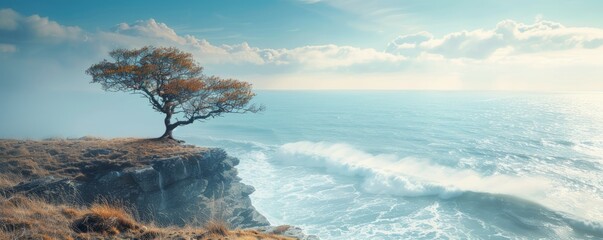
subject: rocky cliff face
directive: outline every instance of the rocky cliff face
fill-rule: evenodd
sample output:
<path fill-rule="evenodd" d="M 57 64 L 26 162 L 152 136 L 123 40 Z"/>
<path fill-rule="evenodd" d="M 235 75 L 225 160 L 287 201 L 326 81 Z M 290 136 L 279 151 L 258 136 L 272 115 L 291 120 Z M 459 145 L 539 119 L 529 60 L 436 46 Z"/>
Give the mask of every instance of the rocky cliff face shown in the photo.
<path fill-rule="evenodd" d="M 239 163 L 238 159 L 229 156 L 221 149 L 208 149 L 194 154 L 185 154 L 141 161 L 136 164 L 111 164 L 110 160 L 105 161 L 106 166 L 102 168 L 93 164 L 84 164 L 80 170 L 84 173 L 84 177 L 71 178 L 49 174 L 17 185 L 6 190 L 11 194 L 22 193 L 66 201 L 78 200 L 87 203 L 105 199 L 111 201 L 117 200 L 133 206 L 139 216 L 144 220 L 152 220 L 161 225 L 201 224 L 210 219 L 220 219 L 228 222 L 231 226 L 243 228 L 269 225 L 268 221 L 252 206 L 249 195 L 254 192 L 254 188 L 241 182 L 234 167 Z M 97 155 L 107 155 L 113 152 L 109 149 L 96 149 L 94 153 L 86 152 L 91 159 Z"/>

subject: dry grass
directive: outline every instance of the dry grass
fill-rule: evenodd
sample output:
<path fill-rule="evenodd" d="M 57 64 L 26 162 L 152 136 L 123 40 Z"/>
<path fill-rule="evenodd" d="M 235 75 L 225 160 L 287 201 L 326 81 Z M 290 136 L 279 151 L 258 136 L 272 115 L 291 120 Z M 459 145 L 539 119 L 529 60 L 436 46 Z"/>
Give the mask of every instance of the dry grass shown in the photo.
<path fill-rule="evenodd" d="M 230 235 L 233 238 L 225 238 L 223 239 L 228 239 L 249 240 L 256 240 L 260 239 L 273 240 L 296 240 L 293 238 L 281 236 L 274 234 L 269 234 L 261 233 L 257 231 L 253 230 L 233 230 Z"/>
<path fill-rule="evenodd" d="M 12 239 L 23 238 L 42 239 L 46 238 L 55 239 L 67 239 L 71 238 L 71 219 L 73 215 L 80 215 L 82 210 L 63 205 L 52 205 L 46 204 L 41 200 L 29 198 L 21 196 L 13 196 L 12 198 L 0 198 L 0 235 L 8 236 L 10 237 L 1 239 Z"/>
<path fill-rule="evenodd" d="M 80 207 L 61 204 L 59 205 L 47 202 L 41 199 L 36 199 L 17 195 L 9 198 L 0 197 L 0 239 L 143 239 L 189 239 L 208 240 L 231 239 L 254 240 L 262 239 L 269 240 L 292 240 L 294 239 L 273 234 L 267 234 L 252 230 L 230 230 L 224 222 L 216 221 L 210 221 L 202 228 L 188 227 L 171 227 L 161 228 L 148 224 L 143 224 L 137 221 L 128 211 L 119 204 L 115 205 L 106 201 L 94 204 L 89 207 Z"/>
<path fill-rule="evenodd" d="M 210 235 L 220 236 L 225 237 L 223 236 L 228 236 L 229 232 L 229 228 L 227 224 L 223 221 L 214 220 L 210 220 L 203 227 L 206 232 Z"/>
<path fill-rule="evenodd" d="M 134 231 L 141 229 L 131 215 L 122 208 L 113 206 L 107 203 L 95 203 L 89 208 L 89 212 L 77 218 L 72 224 L 73 230 L 80 233 L 93 232 L 100 233 L 104 235 L 116 235 L 123 232 Z"/>
<path fill-rule="evenodd" d="M 14 186 L 23 180 L 20 176 L 16 176 L 10 177 L 6 175 L 0 175 L 0 190 Z"/>
<path fill-rule="evenodd" d="M 38 141 L 32 140 L 0 140 L 0 177 L 0 189 L 16 181 L 7 182 L 2 179 L 14 179 L 22 181 L 49 175 L 74 178 L 85 178 L 88 173 L 95 171 L 110 171 L 118 168 L 142 165 L 149 161 L 160 158 L 164 158 L 176 155 L 183 156 L 193 155 L 206 149 L 190 145 L 185 145 L 172 141 L 163 141 L 152 139 L 136 139 L 132 138 L 104 139 L 88 137 L 77 139 L 50 139 Z"/>

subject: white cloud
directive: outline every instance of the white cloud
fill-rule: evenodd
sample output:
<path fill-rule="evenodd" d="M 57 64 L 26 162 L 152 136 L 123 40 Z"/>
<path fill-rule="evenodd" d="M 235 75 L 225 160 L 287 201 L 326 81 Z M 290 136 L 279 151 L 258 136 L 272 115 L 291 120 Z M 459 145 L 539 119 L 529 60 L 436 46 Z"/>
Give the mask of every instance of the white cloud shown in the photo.
<path fill-rule="evenodd" d="M 11 9 L 0 9 L 0 31 L 3 30 L 12 30 L 16 29 L 18 25 L 17 20 L 19 17 L 18 13 Z"/>
<path fill-rule="evenodd" d="M 76 27 L 64 26 L 47 18 L 36 15 L 25 17 L 10 9 L 1 10 L 0 18 L 4 27 L 0 31 L 1 52 L 22 52 L 18 55 L 9 56 L 15 58 L 21 55 L 26 56 L 28 51 L 36 51 L 36 55 L 41 54 L 40 50 L 47 51 L 43 54 L 59 59 L 70 56 L 80 62 L 84 58 L 89 65 L 93 59 L 99 59 L 106 58 L 109 51 L 116 48 L 135 48 L 148 45 L 161 46 L 173 46 L 193 54 L 198 61 L 212 72 L 219 68 L 218 72 L 237 73 L 232 77 L 237 77 L 241 73 L 255 73 L 260 72 L 268 74 L 276 72 L 289 72 L 290 74 L 307 71 L 336 71 L 347 68 L 356 69 L 356 66 L 367 67 L 376 65 L 394 67 L 398 64 L 405 62 L 406 57 L 369 48 L 361 48 L 349 46 L 328 45 L 308 46 L 286 49 L 259 48 L 251 46 L 245 42 L 239 44 L 223 45 L 215 45 L 204 39 L 200 39 L 192 35 L 181 35 L 164 23 L 158 22 L 153 19 L 131 23 L 119 23 L 112 29 L 93 32 L 86 32 Z M 55 43 L 67 43 L 59 47 Z"/>
<path fill-rule="evenodd" d="M 162 39 L 175 42 L 175 43 L 184 44 L 188 41 L 183 37 L 179 36 L 174 30 L 170 28 L 164 23 L 157 23 L 154 19 L 150 19 L 146 21 L 136 21 L 134 24 L 130 25 L 126 23 L 121 23 L 116 26 L 115 33 L 132 36 L 137 36 L 151 38 Z"/>
<path fill-rule="evenodd" d="M 29 32 L 37 37 L 65 40 L 80 40 L 82 36 L 80 27 L 63 26 L 54 21 L 49 21 L 49 19 L 45 17 L 41 17 L 37 15 L 32 15 L 32 16 L 24 18 L 23 25 Z"/>
<path fill-rule="evenodd" d="M 389 52 L 409 56 L 414 56 L 418 55 L 420 48 L 419 44 L 426 42 L 433 39 L 433 34 L 423 31 L 418 33 L 405 35 L 400 36 L 389 43 L 386 49 L 386 52 Z"/>
<path fill-rule="evenodd" d="M 9 44 L 4 44 L 0 43 L 0 53 L 12 53 L 17 51 L 17 49 L 15 45 Z"/>
<path fill-rule="evenodd" d="M 6 85 L 22 86 L 32 83 L 46 82 L 50 85 L 62 89 L 68 86 L 88 87 L 83 70 L 105 57 L 110 50 L 117 48 L 135 48 L 147 45 L 164 46 L 174 46 L 191 53 L 211 73 L 250 81 L 260 88 L 297 89 L 450 89 L 581 90 L 603 90 L 603 84 L 597 77 L 603 75 L 603 29 L 578 27 L 567 27 L 555 22 L 539 21 L 533 24 L 524 24 L 509 20 L 502 21 L 495 28 L 455 32 L 437 38 L 426 32 L 401 36 L 391 42 L 385 51 L 351 46 L 324 45 L 277 49 L 254 47 L 245 42 L 228 45 L 216 45 L 192 35 L 181 35 L 167 25 L 152 19 L 130 23 L 121 23 L 107 31 L 86 32 L 75 26 L 66 26 L 37 15 L 25 17 L 10 9 L 0 10 L 0 72 L 13 74 L 4 79 Z M 63 80 L 48 81 L 48 70 L 41 75 L 27 76 L 30 72 L 20 71 L 24 67 L 40 69 L 47 67 L 49 63 L 53 63 L 52 74 Z"/>
<path fill-rule="evenodd" d="M 260 50 L 265 61 L 269 63 L 280 64 L 290 64 L 299 65 L 314 69 L 324 69 L 344 67 L 362 64 L 392 62 L 399 62 L 405 60 L 405 57 L 378 51 L 371 48 L 359 48 L 348 46 L 326 45 L 320 45 L 318 46 L 307 46 L 290 49 L 268 49 Z"/>
<path fill-rule="evenodd" d="M 328 45 L 314 46 L 307 46 L 290 49 L 263 49 L 251 46 L 245 42 L 233 45 L 213 45 L 204 39 L 200 39 L 190 35 L 179 35 L 172 29 L 164 23 L 159 23 L 151 19 L 146 21 L 138 21 L 133 24 L 122 23 L 118 24 L 114 32 L 103 32 L 99 33 L 103 42 L 111 42 L 123 47 L 138 47 L 144 45 L 159 45 L 176 46 L 192 53 L 198 58 L 200 62 L 210 64 L 233 63 L 237 64 L 246 63 L 261 65 L 271 64 L 276 65 L 295 65 L 302 68 L 319 69 L 325 69 L 352 66 L 351 65 L 384 62 L 395 62 L 402 61 L 406 57 L 383 52 L 370 48 L 358 48 L 347 46 Z"/>
<path fill-rule="evenodd" d="M 206 40 L 202 40 L 204 44 L 197 46 L 200 52 L 201 58 L 206 58 L 212 56 L 207 60 L 222 63 L 251 63 L 260 65 L 266 63 L 266 60 L 260 55 L 263 50 L 254 47 L 250 47 L 248 43 L 244 42 L 240 44 L 232 45 L 213 46 L 208 42 Z"/>
<path fill-rule="evenodd" d="M 26 42 L 45 42 L 56 43 L 66 41 L 81 41 L 87 39 L 83 32 L 79 27 L 67 26 L 61 25 L 55 21 L 51 21 L 47 18 L 36 15 L 25 17 L 10 9 L 2 9 L 0 12 L 0 41 L 16 44 Z"/>
<path fill-rule="evenodd" d="M 390 43 L 387 48 L 387 52 L 412 56 L 417 56 L 422 53 L 439 54 L 447 58 L 458 58 L 487 59 L 494 55 L 499 57 L 504 53 L 508 55 L 514 55 L 539 52 L 559 51 L 575 49 L 588 49 L 597 48 L 603 45 L 603 29 L 580 27 L 566 27 L 559 23 L 548 21 L 539 21 L 533 24 L 523 24 L 509 19 L 498 23 L 496 27 L 490 30 L 480 29 L 469 31 L 463 31 L 450 33 L 441 38 L 434 38 L 431 34 L 424 32 L 400 36 Z"/>

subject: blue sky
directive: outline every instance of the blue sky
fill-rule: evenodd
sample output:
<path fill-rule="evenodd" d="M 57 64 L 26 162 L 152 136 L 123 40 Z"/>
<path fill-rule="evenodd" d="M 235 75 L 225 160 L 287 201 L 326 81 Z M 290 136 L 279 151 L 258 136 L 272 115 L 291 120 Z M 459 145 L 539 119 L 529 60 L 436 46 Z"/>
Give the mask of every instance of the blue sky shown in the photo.
<path fill-rule="evenodd" d="M 93 63 L 107 57 L 107 52 L 115 48 L 133 48 L 148 45 L 174 46 L 193 53 L 208 73 L 252 82 L 259 89 L 399 89 L 564 91 L 603 90 L 603 49 L 603 1 L 385 1 L 294 0 L 286 1 L 37 1 L 2 0 L 0 5 L 0 71 L 5 73 L 0 86 L 13 92 L 32 87 L 92 91 L 96 86 L 89 85 L 84 70 Z"/>
<path fill-rule="evenodd" d="M 207 1 L 114 1 L 53 1 L 35 0 L 31 1 L 3 0 L 0 7 L 10 8 L 26 16 L 37 14 L 67 26 L 78 26 L 88 31 L 109 30 L 121 22 L 131 23 L 140 20 L 154 19 L 166 24 L 181 34 L 188 34 L 220 44 L 235 44 L 246 41 L 251 45 L 263 48 L 291 48 L 306 45 L 334 44 L 376 48 L 383 47 L 396 36 L 421 31 L 427 31 L 440 35 L 455 31 L 492 27 L 501 20 L 508 19 L 530 23 L 538 16 L 560 22 L 567 25 L 597 27 L 603 28 L 603 21 L 600 12 L 603 8 L 603 1 L 487 1 L 464 0 L 454 1 L 318 1 L 247 1 L 243 0 Z"/>

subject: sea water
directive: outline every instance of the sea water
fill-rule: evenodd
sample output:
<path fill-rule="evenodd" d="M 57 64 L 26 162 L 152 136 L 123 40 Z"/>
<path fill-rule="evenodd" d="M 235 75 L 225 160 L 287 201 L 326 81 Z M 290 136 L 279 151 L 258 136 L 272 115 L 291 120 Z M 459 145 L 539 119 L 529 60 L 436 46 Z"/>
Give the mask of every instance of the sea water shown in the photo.
<path fill-rule="evenodd" d="M 444 92 L 416 91 L 260 91 L 254 101 L 266 105 L 266 111 L 258 114 L 234 114 L 176 131 L 176 135 L 194 144 L 225 148 L 230 155 L 240 158 L 239 173 L 245 183 L 252 185 L 257 189 L 251 196 L 253 203 L 274 225 L 285 224 L 300 226 L 309 234 L 315 234 L 325 239 L 603 239 L 603 93 Z"/>

